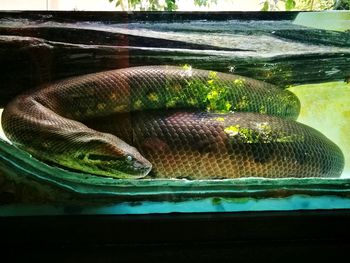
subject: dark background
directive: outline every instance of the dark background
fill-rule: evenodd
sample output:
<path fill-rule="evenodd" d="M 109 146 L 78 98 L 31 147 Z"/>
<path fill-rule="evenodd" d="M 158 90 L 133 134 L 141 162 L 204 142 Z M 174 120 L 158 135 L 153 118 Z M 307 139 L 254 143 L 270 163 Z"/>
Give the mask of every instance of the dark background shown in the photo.
<path fill-rule="evenodd" d="M 32 260 L 42 260 L 46 262 L 203 262 L 289 262 L 295 261 L 302 262 L 309 262 L 337 260 L 344 255 L 343 262 L 347 262 L 348 252 L 350 248 L 349 227 L 350 212 L 343 210 L 331 211 L 260 212 L 250 213 L 184 214 L 130 216 L 70 216 L 18 217 L 0 218 L 2 258 L 7 257 L 14 262 L 19 259 Z"/>

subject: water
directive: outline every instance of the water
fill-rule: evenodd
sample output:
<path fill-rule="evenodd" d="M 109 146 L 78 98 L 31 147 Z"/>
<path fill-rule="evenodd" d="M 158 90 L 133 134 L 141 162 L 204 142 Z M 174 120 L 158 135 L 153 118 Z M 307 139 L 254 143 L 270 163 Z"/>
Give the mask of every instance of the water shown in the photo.
<path fill-rule="evenodd" d="M 301 101 L 301 111 L 297 121 L 316 129 L 341 148 L 345 159 L 345 166 L 341 178 L 289 178 L 275 179 L 250 177 L 237 179 L 202 178 L 193 180 L 164 178 L 156 179 L 116 179 L 85 174 L 44 163 L 29 154 L 10 145 L 0 129 L 0 169 L 1 173 L 0 190 L 11 197 L 3 203 L 2 215 L 25 214 L 54 214 L 69 213 L 68 204 L 78 207 L 77 213 L 90 214 L 124 214 L 186 212 L 204 212 L 320 209 L 348 208 L 350 165 L 350 143 L 348 136 L 350 85 L 345 81 L 350 75 L 350 38 L 347 32 L 314 29 L 293 23 L 291 19 L 271 20 L 229 19 L 225 21 L 200 20 L 165 22 L 133 21 L 126 23 L 91 21 L 64 22 L 51 16 L 40 16 L 36 19 L 7 16 L 0 21 L 0 38 L 3 51 L 0 55 L 8 62 L 8 67 L 2 66 L 1 93 L 0 105 L 4 106 L 14 95 L 44 83 L 71 76 L 111 69 L 153 64 L 176 65 L 185 68 L 199 68 L 237 74 L 272 83 L 282 88 L 289 88 Z M 17 53 L 11 44 L 22 46 L 24 53 Z M 156 99 L 155 94 L 151 93 L 147 97 Z M 95 107 L 104 107 L 101 103 Z"/>
<path fill-rule="evenodd" d="M 298 121 L 306 124 L 319 130 L 339 146 L 344 154 L 345 158 L 345 167 L 341 178 L 348 178 L 350 169 L 349 142 L 348 135 L 349 112 L 350 108 L 347 102 L 350 96 L 350 85 L 344 82 L 328 82 L 330 83 L 316 84 L 309 84 L 292 87 L 291 90 L 298 96 L 301 101 L 302 106 Z"/>

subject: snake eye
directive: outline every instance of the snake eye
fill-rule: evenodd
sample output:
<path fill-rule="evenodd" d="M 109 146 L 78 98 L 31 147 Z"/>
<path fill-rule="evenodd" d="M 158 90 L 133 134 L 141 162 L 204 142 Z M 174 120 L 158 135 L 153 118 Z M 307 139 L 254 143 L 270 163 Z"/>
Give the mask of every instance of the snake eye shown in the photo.
<path fill-rule="evenodd" d="M 134 158 L 130 155 L 128 155 L 127 154 L 126 161 L 131 162 L 133 159 Z"/>

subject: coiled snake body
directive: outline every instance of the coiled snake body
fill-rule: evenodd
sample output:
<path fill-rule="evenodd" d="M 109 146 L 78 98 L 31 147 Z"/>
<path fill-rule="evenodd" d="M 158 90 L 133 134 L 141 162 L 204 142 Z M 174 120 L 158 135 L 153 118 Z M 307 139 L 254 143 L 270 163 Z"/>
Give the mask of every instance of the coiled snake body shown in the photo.
<path fill-rule="evenodd" d="M 159 66 L 145 66 L 108 71 L 75 77 L 57 82 L 19 96 L 7 105 L 3 113 L 2 124 L 7 137 L 16 145 L 24 149 L 40 159 L 58 164 L 65 167 L 93 174 L 121 178 L 138 178 L 146 176 L 152 168 L 152 174 L 157 177 L 177 178 L 182 177 L 197 179 L 246 177 L 250 176 L 267 177 L 328 177 L 341 175 L 344 164 L 344 158 L 339 148 L 319 132 L 293 120 L 298 116 L 300 104 L 297 98 L 291 93 L 266 83 L 241 76 L 194 69 L 187 67 Z"/>

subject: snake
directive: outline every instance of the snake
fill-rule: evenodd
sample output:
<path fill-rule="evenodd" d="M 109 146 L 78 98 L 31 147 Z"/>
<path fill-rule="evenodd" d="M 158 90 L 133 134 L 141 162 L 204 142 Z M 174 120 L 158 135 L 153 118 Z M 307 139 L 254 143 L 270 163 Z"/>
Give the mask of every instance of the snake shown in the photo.
<path fill-rule="evenodd" d="M 300 101 L 293 93 L 269 83 L 238 75 L 194 68 L 186 66 L 149 65 L 117 69 L 77 76 L 49 83 L 19 95 L 7 104 L 2 114 L 2 124 L 5 134 L 16 147 L 23 149 L 40 160 L 66 169 L 94 175 L 123 179 L 158 178 L 218 179 L 250 177 L 285 178 L 292 177 L 339 177 L 344 167 L 344 155 L 338 146 L 317 130 L 296 121 L 300 110 Z"/>

